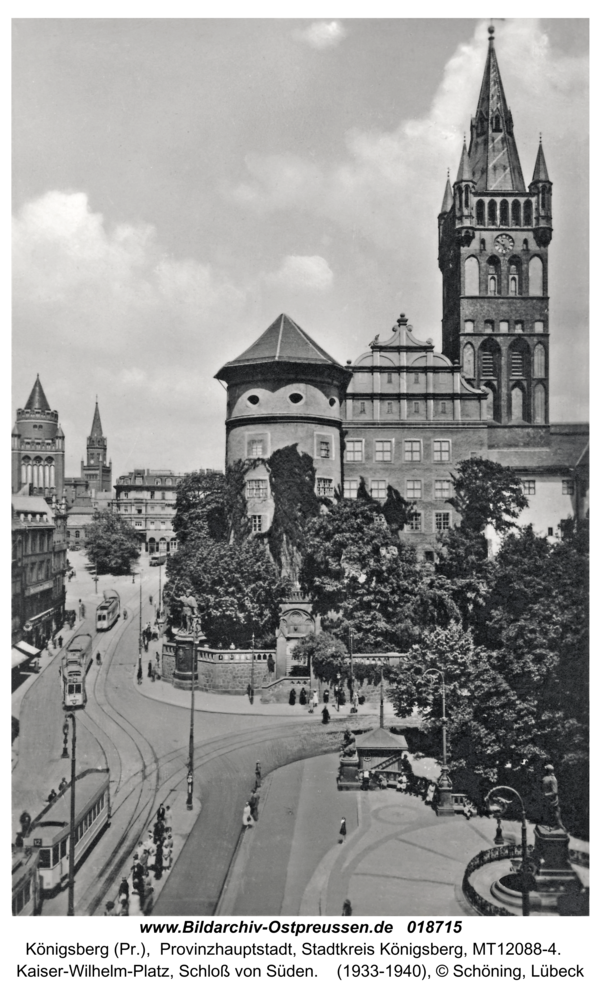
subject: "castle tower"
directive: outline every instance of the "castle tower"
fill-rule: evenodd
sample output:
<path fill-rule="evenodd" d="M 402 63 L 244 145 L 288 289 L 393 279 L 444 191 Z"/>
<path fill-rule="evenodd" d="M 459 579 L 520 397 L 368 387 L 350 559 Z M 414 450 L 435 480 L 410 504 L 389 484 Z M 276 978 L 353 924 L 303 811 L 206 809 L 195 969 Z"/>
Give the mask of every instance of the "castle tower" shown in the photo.
<path fill-rule="evenodd" d="M 342 481 L 342 431 L 341 402 L 351 374 L 333 359 L 289 317 L 282 313 L 255 342 L 236 359 L 225 364 L 215 377 L 227 383 L 226 466 L 239 460 L 258 459 L 256 466 L 245 475 L 248 510 L 254 532 L 265 532 L 271 524 L 273 507 L 267 470 L 261 461 L 280 448 L 293 444 L 312 457 L 317 471 L 316 488 L 318 495 L 332 495 Z"/>
<path fill-rule="evenodd" d="M 475 117 L 471 121 L 469 150 L 464 142 L 457 178 L 451 190 L 448 179 L 439 220 L 439 265 L 443 275 L 443 352 L 454 361 L 461 363 L 464 377 L 488 393 L 487 420 L 500 425 L 548 425 L 549 346 L 548 248 L 552 235 L 551 188 L 541 143 L 531 184 L 525 187 L 513 129 L 513 120 L 506 101 L 494 47 L 494 27 L 489 30 L 489 48 Z"/>
<path fill-rule="evenodd" d="M 87 480 L 90 490 L 95 492 L 102 491 L 110 491 L 112 487 L 112 463 L 107 463 L 107 440 L 103 434 L 97 398 L 91 431 L 87 439 L 86 456 L 86 464 L 81 463 L 81 476 Z"/>
<path fill-rule="evenodd" d="M 64 435 L 59 424 L 58 412 L 50 408 L 38 375 L 24 409 L 17 409 L 17 418 L 12 434 L 12 492 L 16 493 L 26 485 L 30 486 L 33 494 L 49 497 L 62 497 L 64 481 Z"/>

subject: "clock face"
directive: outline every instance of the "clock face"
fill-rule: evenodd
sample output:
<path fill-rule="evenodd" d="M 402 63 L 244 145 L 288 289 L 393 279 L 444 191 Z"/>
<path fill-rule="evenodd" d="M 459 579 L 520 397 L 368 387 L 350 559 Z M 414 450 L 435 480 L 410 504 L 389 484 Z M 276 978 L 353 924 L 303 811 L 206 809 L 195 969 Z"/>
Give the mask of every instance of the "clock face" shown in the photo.
<path fill-rule="evenodd" d="M 496 239 L 494 245 L 498 252 L 505 254 L 513 248 L 514 244 L 513 238 L 508 234 L 501 234 Z"/>

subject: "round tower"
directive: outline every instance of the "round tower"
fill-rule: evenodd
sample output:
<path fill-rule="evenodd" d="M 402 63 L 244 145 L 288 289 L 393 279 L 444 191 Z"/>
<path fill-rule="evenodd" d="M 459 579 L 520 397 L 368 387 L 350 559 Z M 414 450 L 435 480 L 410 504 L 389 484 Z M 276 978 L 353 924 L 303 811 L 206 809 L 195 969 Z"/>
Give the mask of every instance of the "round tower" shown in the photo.
<path fill-rule="evenodd" d="M 332 358 L 288 316 L 281 314 L 253 344 L 236 359 L 225 364 L 215 377 L 227 383 L 226 450 L 226 466 L 239 460 L 258 459 L 255 468 L 248 471 L 246 477 L 248 510 L 254 532 L 265 532 L 271 524 L 273 510 L 266 467 L 261 461 L 277 450 L 293 444 L 312 458 L 316 469 L 316 490 L 318 495 L 331 496 L 342 481 L 342 429 L 341 404 L 351 373 Z"/>
<path fill-rule="evenodd" d="M 13 431 L 12 490 L 15 494 L 24 486 L 29 485 L 33 493 L 45 496 L 62 496 L 64 480 L 64 435 L 60 427 L 58 412 L 50 408 L 38 375 L 25 407 L 17 409 L 17 420 Z"/>

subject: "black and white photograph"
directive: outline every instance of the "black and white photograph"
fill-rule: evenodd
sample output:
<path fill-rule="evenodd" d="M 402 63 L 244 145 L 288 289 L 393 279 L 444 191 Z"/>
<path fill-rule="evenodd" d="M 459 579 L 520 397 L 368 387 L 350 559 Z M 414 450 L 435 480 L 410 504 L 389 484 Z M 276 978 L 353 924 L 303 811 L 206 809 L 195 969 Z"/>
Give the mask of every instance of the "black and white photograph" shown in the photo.
<path fill-rule="evenodd" d="M 446 945 L 476 918 L 589 916 L 589 416 L 588 411 L 589 23 L 586 18 L 374 17 L 359 17 L 16 17 L 12 22 L 12 711 L 12 916 L 131 917 L 189 935 L 168 940 L 187 947 L 218 926 L 274 933 L 290 926 L 337 928 L 393 927 Z M 293 950 L 252 962 L 261 977 L 313 977 Z M 27 970 L 61 963 L 43 951 L 19 959 Z M 542 932 L 503 921 L 506 933 L 548 942 Z M 168 958 L 200 969 L 208 958 Z M 117 961 L 99 952 L 84 962 Z"/>

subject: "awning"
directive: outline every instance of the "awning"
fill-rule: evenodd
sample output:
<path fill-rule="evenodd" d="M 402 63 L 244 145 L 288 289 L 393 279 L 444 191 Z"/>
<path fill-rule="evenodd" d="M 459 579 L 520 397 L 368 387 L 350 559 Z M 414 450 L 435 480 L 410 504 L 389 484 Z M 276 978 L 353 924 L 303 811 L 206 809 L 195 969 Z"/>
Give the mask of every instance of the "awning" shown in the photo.
<path fill-rule="evenodd" d="M 40 654 L 40 650 L 22 640 L 15 644 L 15 647 L 25 653 L 29 656 L 36 656 Z"/>
<path fill-rule="evenodd" d="M 11 669 L 16 667 L 38 655 L 40 651 L 31 645 L 23 641 L 20 641 L 13 646 L 11 650 Z"/>

